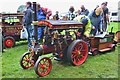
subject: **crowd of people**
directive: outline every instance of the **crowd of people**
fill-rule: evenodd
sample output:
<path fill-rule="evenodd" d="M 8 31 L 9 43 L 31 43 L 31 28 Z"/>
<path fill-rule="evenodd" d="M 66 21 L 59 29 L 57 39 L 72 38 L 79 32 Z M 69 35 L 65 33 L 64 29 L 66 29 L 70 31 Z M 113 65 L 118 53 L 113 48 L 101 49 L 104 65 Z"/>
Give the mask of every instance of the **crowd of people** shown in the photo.
<path fill-rule="evenodd" d="M 103 34 L 101 33 L 106 32 L 107 28 L 107 24 L 109 24 L 109 13 L 108 15 L 109 9 L 108 11 L 107 5 L 108 3 L 106 2 L 105 2 L 101 3 L 102 4 L 96 6 L 96 8 L 95 8 L 91 11 L 90 11 L 87 9 L 86 9 L 84 5 L 81 5 L 80 10 L 79 9 L 76 13 L 75 10 L 74 6 L 70 6 L 68 13 L 65 13 L 67 14 L 63 16 L 62 20 L 75 20 L 79 22 L 82 22 L 83 24 L 83 28 L 84 26 L 83 33 L 81 33 L 87 37 L 91 36 L 95 36 L 97 34 Z M 33 20 L 33 14 L 32 3 L 30 2 L 26 2 L 26 8 L 27 8 L 25 12 L 24 13 L 24 25 L 26 28 L 28 32 L 28 46 L 29 48 L 33 46 L 32 45 L 31 41 L 34 40 L 34 32 L 33 28 L 34 29 L 33 25 L 31 25 Z M 37 19 L 38 21 L 43 20 L 49 19 L 50 16 L 54 17 L 51 19 L 56 20 L 60 20 L 59 13 L 60 12 L 56 11 L 56 14 L 52 16 L 52 11 L 50 9 L 41 7 L 41 5 L 39 4 L 37 4 Z M 38 39 L 40 39 L 43 33 L 44 27 L 43 25 L 43 27 L 39 27 L 38 30 Z"/>

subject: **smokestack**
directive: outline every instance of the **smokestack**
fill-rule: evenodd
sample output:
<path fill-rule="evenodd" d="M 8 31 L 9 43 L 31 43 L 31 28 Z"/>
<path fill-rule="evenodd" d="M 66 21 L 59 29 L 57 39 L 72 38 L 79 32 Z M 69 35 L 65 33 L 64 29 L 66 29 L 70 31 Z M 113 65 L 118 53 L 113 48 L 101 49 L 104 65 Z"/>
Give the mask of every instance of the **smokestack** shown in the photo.
<path fill-rule="evenodd" d="M 33 2 L 33 7 L 34 15 L 33 15 L 34 17 L 34 21 L 37 21 L 37 11 L 36 6 L 36 2 Z M 38 29 L 37 25 L 34 25 L 34 37 L 36 41 L 37 43 L 38 41 Z"/>

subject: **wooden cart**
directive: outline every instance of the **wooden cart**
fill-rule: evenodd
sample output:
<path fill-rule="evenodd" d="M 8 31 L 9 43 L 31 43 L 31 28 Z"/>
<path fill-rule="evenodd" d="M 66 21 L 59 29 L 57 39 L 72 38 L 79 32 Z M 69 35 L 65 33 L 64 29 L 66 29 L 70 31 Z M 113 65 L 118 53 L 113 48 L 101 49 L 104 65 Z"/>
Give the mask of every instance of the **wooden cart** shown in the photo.
<path fill-rule="evenodd" d="M 102 38 L 100 37 L 96 37 L 90 38 L 90 47 L 91 51 L 94 56 L 98 54 L 100 52 L 104 52 L 112 50 L 115 50 L 115 44 L 113 44 L 114 35 L 112 34 L 113 35 L 110 34 L 108 35 L 104 35 L 106 36 Z"/>

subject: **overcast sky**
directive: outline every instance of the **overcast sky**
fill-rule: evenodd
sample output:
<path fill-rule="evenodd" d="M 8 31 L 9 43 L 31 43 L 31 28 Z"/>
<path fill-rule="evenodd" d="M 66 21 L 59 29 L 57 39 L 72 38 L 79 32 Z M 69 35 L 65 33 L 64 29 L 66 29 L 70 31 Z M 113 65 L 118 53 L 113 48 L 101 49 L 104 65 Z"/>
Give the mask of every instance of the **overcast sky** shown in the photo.
<path fill-rule="evenodd" d="M 67 12 L 70 6 L 74 6 L 76 11 L 79 9 L 82 4 L 84 4 L 87 9 L 91 10 L 95 8 L 97 6 L 95 5 L 100 5 L 102 2 L 107 1 L 108 3 L 108 9 L 109 7 L 110 11 L 117 10 L 118 8 L 118 3 L 120 0 L 1 0 L 0 3 L 0 12 L 9 12 L 14 13 L 16 12 L 18 7 L 23 4 L 25 4 L 25 2 L 29 1 L 33 2 L 35 1 L 41 4 L 41 6 L 50 8 L 54 14 L 55 11 L 59 11 L 60 13 Z"/>

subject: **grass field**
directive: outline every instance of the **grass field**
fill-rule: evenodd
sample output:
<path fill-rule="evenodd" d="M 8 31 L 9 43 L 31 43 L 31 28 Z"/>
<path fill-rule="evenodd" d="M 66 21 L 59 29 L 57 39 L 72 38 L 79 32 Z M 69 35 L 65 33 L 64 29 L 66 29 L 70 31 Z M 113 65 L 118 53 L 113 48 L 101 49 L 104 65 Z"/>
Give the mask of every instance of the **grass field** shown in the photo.
<path fill-rule="evenodd" d="M 87 59 L 84 64 L 83 64 L 79 66 L 72 66 L 72 65 L 59 62 L 55 61 L 51 61 L 53 62 L 52 64 L 53 66 L 50 74 L 42 78 L 118 78 L 118 48 L 117 46 L 115 51 L 107 52 L 103 53 L 105 54 L 98 55 L 94 57 L 89 55 Z M 26 40 L 24 43 L 24 41 L 22 42 L 18 42 L 16 47 L 9 49 L 5 49 L 5 51 L 2 55 L 2 78 L 41 78 L 39 77 L 37 76 L 34 71 L 34 68 L 33 68 L 26 70 L 22 69 L 22 68 L 19 63 L 20 61 L 20 59 L 23 53 L 27 51 L 27 47 Z M 110 31 L 111 26 L 115 26 L 114 27 L 113 31 L 116 32 L 118 29 L 118 23 L 111 23 L 111 24 L 108 30 Z M 1 55 L 0 57 L 1 59 Z M 1 64 L 1 60 L 0 62 Z"/>
<path fill-rule="evenodd" d="M 113 27 L 113 31 L 114 33 L 119 30 L 120 30 L 120 22 L 111 22 L 109 28 L 108 27 L 108 32 L 110 32 L 112 27 Z"/>

